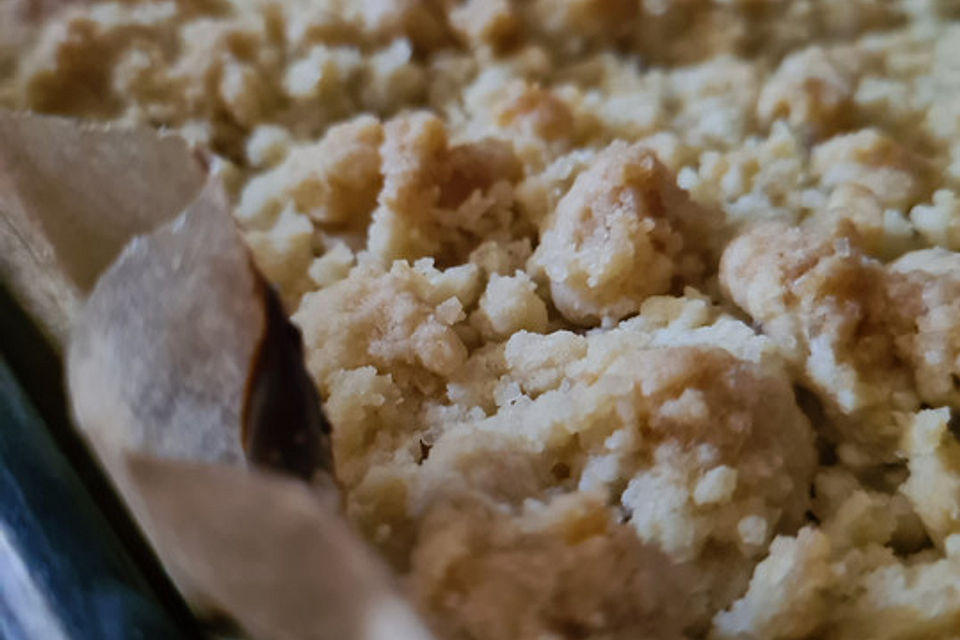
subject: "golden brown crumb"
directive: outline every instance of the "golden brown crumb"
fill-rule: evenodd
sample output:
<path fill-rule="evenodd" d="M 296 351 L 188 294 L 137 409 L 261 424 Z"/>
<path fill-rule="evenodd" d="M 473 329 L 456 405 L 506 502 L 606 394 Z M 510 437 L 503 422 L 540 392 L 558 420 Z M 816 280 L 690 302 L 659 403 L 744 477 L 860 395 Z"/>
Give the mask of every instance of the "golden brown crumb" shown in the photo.
<path fill-rule="evenodd" d="M 897 350 L 897 339 L 910 333 L 910 290 L 897 291 L 882 264 L 866 257 L 849 237 L 825 237 L 778 225 L 767 225 L 741 235 L 728 246 L 721 261 L 720 280 L 732 299 L 762 326 L 763 332 L 775 339 L 805 382 L 823 399 L 842 433 L 853 445 L 867 448 L 874 455 L 890 457 L 898 443 L 899 429 L 893 412 L 915 408 L 918 402 L 908 371 L 903 365 Z M 895 300 L 898 293 L 909 296 L 906 300 Z"/>
<path fill-rule="evenodd" d="M 928 404 L 953 406 L 960 402 L 960 282 L 960 255 L 941 249 L 929 249 L 906 254 L 889 266 L 893 274 L 905 277 L 905 282 L 898 282 L 897 288 L 901 295 L 893 301 L 913 316 L 913 330 L 898 343 L 904 358 L 913 368 L 915 385 L 922 400 Z"/>
<path fill-rule="evenodd" d="M 290 203 L 299 211 L 318 223 L 331 226 L 345 225 L 363 228 L 373 209 L 382 183 L 379 148 L 384 135 L 381 124 L 373 117 L 362 116 L 354 120 L 331 128 L 317 144 L 292 148 L 283 162 L 268 172 L 256 177 L 245 186 L 237 210 L 237 216 L 243 221 L 253 226 L 268 224 L 270 220 L 285 204 Z"/>
<path fill-rule="evenodd" d="M 481 140 L 461 145 L 449 145 L 445 127 L 438 117 L 426 113 L 416 113 L 391 120 L 386 124 L 381 151 L 384 181 L 369 233 L 368 250 L 383 264 L 398 258 L 413 259 L 429 255 L 435 256 L 440 264 L 456 264 L 486 237 L 511 239 L 516 219 L 513 203 L 513 184 L 522 176 L 522 166 L 508 145 L 498 140 Z"/>
<path fill-rule="evenodd" d="M 921 199 L 929 196 L 932 167 L 925 159 L 905 148 L 889 137 L 870 129 L 863 129 L 856 133 L 835 137 L 815 147 L 811 155 L 811 167 L 813 176 L 819 179 L 823 186 L 829 188 L 845 185 L 857 185 L 872 192 L 882 207 L 903 210 Z"/>
<path fill-rule="evenodd" d="M 580 324 L 589 324 L 605 318 L 618 319 L 636 312 L 645 297 L 670 291 L 678 282 L 696 282 L 706 271 L 705 242 L 714 223 L 709 212 L 695 204 L 675 185 L 673 176 L 645 146 L 616 142 L 599 154 L 590 168 L 579 175 L 544 226 L 539 245 L 531 260 L 532 267 L 545 273 L 554 303 L 567 320 Z"/>
<path fill-rule="evenodd" d="M 453 28 L 474 45 L 486 44 L 498 48 L 506 45 L 517 36 L 519 25 L 517 13 L 508 0 L 467 0 L 451 11 L 450 20 Z"/>
<path fill-rule="evenodd" d="M 787 57 L 765 85 L 758 99 L 757 112 L 760 118 L 769 122 L 784 117 L 792 126 L 804 128 L 814 139 L 823 138 L 852 124 L 854 95 L 856 84 L 856 75 L 862 65 L 862 54 L 855 50 L 827 51 L 820 47 L 812 47 Z"/>
<path fill-rule="evenodd" d="M 462 509 L 438 509 L 422 522 L 420 550 L 413 558 L 416 589 L 428 609 L 450 612 L 438 627 L 444 637 L 489 639 L 587 636 L 603 632 L 604 637 L 622 639 L 641 637 L 662 640 L 682 638 L 683 616 L 680 593 L 689 577 L 653 548 L 640 542 L 627 526 L 615 524 L 602 502 L 585 498 L 533 509 L 535 525 L 523 527 L 481 504 Z M 452 615 L 457 610 L 469 611 L 466 616 Z"/>

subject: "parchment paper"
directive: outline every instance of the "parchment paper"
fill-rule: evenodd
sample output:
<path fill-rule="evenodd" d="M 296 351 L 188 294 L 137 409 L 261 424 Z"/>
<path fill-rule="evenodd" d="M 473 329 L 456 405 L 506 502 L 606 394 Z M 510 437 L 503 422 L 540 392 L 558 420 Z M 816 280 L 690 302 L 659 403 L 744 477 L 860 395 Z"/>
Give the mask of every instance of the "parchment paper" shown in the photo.
<path fill-rule="evenodd" d="M 144 129 L 118 130 L 56 118 L 43 118 L 0 111 L 0 244 L 0 276 L 12 287 L 20 302 L 37 320 L 57 346 L 65 345 L 70 323 L 100 272 L 109 264 L 133 235 L 148 232 L 183 209 L 196 195 L 205 180 L 206 170 L 199 158 L 190 153 L 182 139 Z"/>
<path fill-rule="evenodd" d="M 92 127 L 60 119 L 0 113 L 0 243 L 4 279 L 57 339 L 65 339 L 71 403 L 77 421 L 179 588 L 196 608 L 228 615 L 254 638 L 429 639 L 429 634 L 398 593 L 388 571 L 339 515 L 336 490 L 330 480 L 327 435 L 315 392 L 304 373 L 299 335 L 284 317 L 242 243 L 218 179 L 179 139 L 145 130 Z"/>

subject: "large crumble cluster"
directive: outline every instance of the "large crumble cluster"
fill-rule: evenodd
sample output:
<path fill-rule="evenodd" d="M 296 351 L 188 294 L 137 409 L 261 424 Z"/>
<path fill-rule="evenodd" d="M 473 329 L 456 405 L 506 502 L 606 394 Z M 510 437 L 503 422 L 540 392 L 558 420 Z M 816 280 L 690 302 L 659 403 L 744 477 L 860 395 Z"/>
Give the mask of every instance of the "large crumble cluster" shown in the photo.
<path fill-rule="evenodd" d="M 334 456 L 348 516 L 403 576 L 410 595 L 445 640 L 809 639 L 960 639 L 960 436 L 952 416 L 960 407 L 960 21 L 960 2 L 946 0 L 133 0 L 66 5 L 10 0 L 0 19 L 24 28 L 0 30 L 0 101 L 13 108 L 171 128 L 220 157 L 249 246 L 304 334 L 309 367 L 334 428 Z"/>

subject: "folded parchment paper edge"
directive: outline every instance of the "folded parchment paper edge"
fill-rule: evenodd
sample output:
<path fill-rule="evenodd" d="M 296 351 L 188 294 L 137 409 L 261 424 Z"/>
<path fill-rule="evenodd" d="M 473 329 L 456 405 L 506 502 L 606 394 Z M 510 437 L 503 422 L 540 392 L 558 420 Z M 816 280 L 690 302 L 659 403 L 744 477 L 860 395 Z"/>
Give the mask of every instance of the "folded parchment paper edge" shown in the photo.
<path fill-rule="evenodd" d="M 114 396 L 70 356 L 68 371 L 75 392 L 71 396 L 82 429 L 177 584 L 195 606 L 209 606 L 232 617 L 252 636 L 262 638 L 398 638 L 430 638 L 427 631 L 398 594 L 388 571 L 338 516 L 327 491 L 298 480 L 247 469 L 240 458 L 239 425 L 220 426 L 237 430 L 236 441 L 220 448 L 179 450 L 155 432 L 144 438 L 137 420 L 136 398 Z M 154 229 L 179 210 L 186 191 L 201 196 L 190 208 L 216 209 L 223 204 L 222 194 L 209 184 L 201 191 L 204 167 L 179 139 L 145 130 L 83 125 L 62 119 L 0 112 L 0 211 L 3 215 L 2 246 L 14 246 L 17 252 L 4 255 L 1 275 L 62 346 L 70 325 L 80 318 L 72 332 L 83 331 L 84 297 L 111 259 L 136 251 L 137 235 Z M 127 403 L 100 414 L 88 411 L 90 398 L 101 394 L 100 410 L 117 400 Z M 183 222 L 183 216 L 156 232 L 162 235 Z"/>
<path fill-rule="evenodd" d="M 141 128 L 114 128 L 55 117 L 0 111 L 0 277 L 57 348 L 63 349 L 71 322 L 99 273 L 110 263 L 131 236 L 149 231 L 181 210 L 193 199 L 205 180 L 206 168 L 200 157 L 190 152 L 182 138 Z M 123 189 L 99 189 L 96 180 L 110 175 Z M 139 153 L 149 147 L 151 154 Z"/>

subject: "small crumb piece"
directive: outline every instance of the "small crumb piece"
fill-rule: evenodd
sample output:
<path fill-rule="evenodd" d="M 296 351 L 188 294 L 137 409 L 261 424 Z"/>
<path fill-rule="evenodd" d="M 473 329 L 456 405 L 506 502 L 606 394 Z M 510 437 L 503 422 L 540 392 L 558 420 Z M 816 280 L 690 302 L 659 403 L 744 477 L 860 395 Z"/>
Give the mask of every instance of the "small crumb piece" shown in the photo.
<path fill-rule="evenodd" d="M 591 167 L 577 177 L 569 192 L 558 203 L 555 213 L 548 219 L 542 232 L 539 245 L 531 259 L 531 266 L 543 273 L 549 282 L 554 304 L 569 322 L 588 324 L 607 318 L 615 320 L 637 312 L 644 298 L 669 291 L 676 280 L 694 281 L 704 273 L 704 244 L 715 226 L 709 213 L 692 202 L 686 193 L 677 187 L 675 178 L 646 146 L 615 142 L 599 155 Z"/>
<path fill-rule="evenodd" d="M 288 203 L 292 202 L 298 210 L 319 223 L 346 224 L 363 227 L 373 209 L 381 183 L 379 146 L 382 139 L 382 128 L 378 120 L 369 116 L 360 116 L 355 119 L 331 128 L 318 143 L 293 148 L 284 161 L 272 169 L 251 179 L 243 190 L 235 215 L 246 225 L 267 225 L 271 218 Z"/>
<path fill-rule="evenodd" d="M 910 219 L 919 233 L 930 243 L 955 251 L 960 249 L 960 200 L 955 192 L 947 189 L 941 189 L 934 192 L 931 203 L 914 206 L 910 212 Z"/>
<path fill-rule="evenodd" d="M 755 515 L 743 517 L 737 524 L 737 530 L 741 541 L 744 545 L 758 547 L 763 545 L 766 541 L 768 533 L 768 523 L 763 517 Z"/>
<path fill-rule="evenodd" d="M 355 256 L 345 244 L 338 243 L 323 255 L 315 259 L 310 266 L 308 272 L 309 277 L 318 288 L 326 287 L 346 277 L 355 262 Z"/>
<path fill-rule="evenodd" d="M 262 168 L 273 166 L 281 162 L 289 150 L 291 138 L 287 129 L 274 125 L 261 125 L 254 129 L 247 141 L 246 152 L 247 160 L 253 167 Z"/>
<path fill-rule="evenodd" d="M 737 471 L 733 468 L 726 465 L 721 465 L 706 472 L 697 484 L 693 494 L 694 502 L 699 506 L 704 506 L 723 503 L 729 501 L 735 492 L 737 483 Z M 739 524 L 738 529 L 743 538 L 743 529 L 739 529 Z"/>
<path fill-rule="evenodd" d="M 546 304 L 536 293 L 536 286 L 525 272 L 518 271 L 512 276 L 503 276 L 492 274 L 486 289 L 479 302 L 479 308 L 472 320 L 475 325 L 487 339 L 505 339 L 517 332 L 523 330 L 539 333 L 546 330 L 548 318 Z"/>
<path fill-rule="evenodd" d="M 945 539 L 944 544 L 946 555 L 951 558 L 960 559 L 960 533 L 956 534 L 952 534 Z"/>

